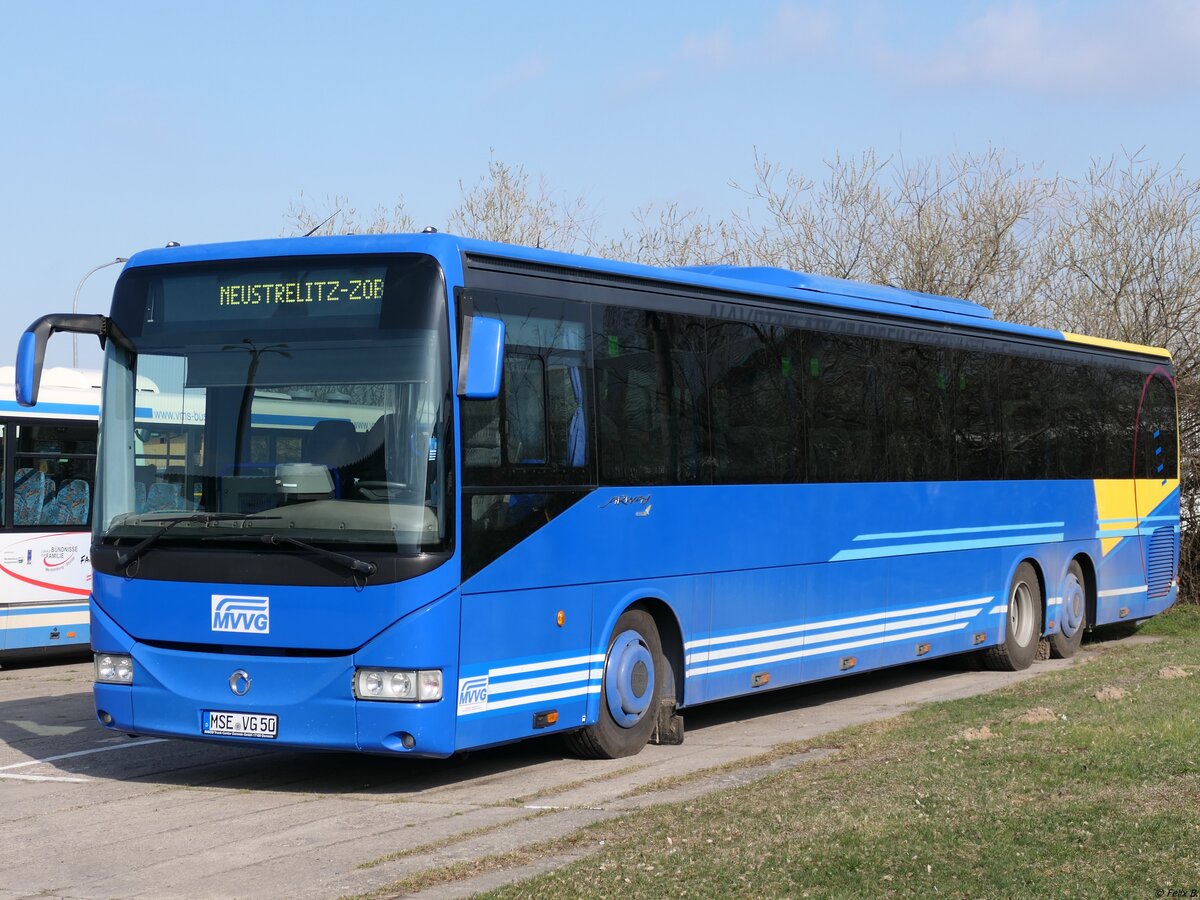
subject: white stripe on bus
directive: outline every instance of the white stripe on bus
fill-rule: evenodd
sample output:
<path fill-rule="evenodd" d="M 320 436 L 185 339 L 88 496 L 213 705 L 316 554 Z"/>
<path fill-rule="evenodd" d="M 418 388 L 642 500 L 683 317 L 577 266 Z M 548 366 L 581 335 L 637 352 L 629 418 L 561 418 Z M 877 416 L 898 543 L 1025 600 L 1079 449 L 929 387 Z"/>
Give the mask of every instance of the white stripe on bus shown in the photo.
<path fill-rule="evenodd" d="M 489 680 L 488 691 L 489 697 L 495 694 L 506 693 L 512 693 L 580 681 L 599 680 L 603 674 L 602 668 L 579 670 L 555 675 L 497 683 Z"/>
<path fill-rule="evenodd" d="M 1147 591 L 1147 585 L 1140 585 L 1140 586 L 1103 590 L 1098 592 L 1099 597 L 1119 596 L 1132 594 L 1143 593 Z"/>
<path fill-rule="evenodd" d="M 685 643 L 685 650 L 691 650 L 695 648 L 814 630 L 838 626 L 849 625 L 871 622 L 881 619 L 897 618 L 985 604 L 993 600 L 993 596 L 972 599 L 851 617 L 807 623 L 764 630 L 693 640 Z"/>
<path fill-rule="evenodd" d="M 972 608 L 939 615 L 894 622 L 879 623 L 852 629 L 847 629 L 815 635 L 806 635 L 785 640 L 746 645 L 713 651 L 703 651 L 687 656 L 686 663 L 709 661 L 772 651 L 802 645 L 810 645 L 871 634 L 890 633 L 911 628 L 957 621 L 973 618 L 983 607 Z"/>
<path fill-rule="evenodd" d="M 507 699 L 496 702 L 488 701 L 486 708 L 465 711 L 461 710 L 456 715 L 465 716 L 525 705 L 541 704 L 556 700 L 591 694 L 599 694 L 601 689 L 599 684 L 588 685 L 588 686 L 553 692 Z"/>
<path fill-rule="evenodd" d="M 489 669 L 489 677 L 500 677 L 512 674 L 518 674 L 585 665 L 597 662 L 602 662 L 605 658 L 604 654 L 581 656 L 569 658 L 548 660 L 540 662 Z"/>
<path fill-rule="evenodd" d="M 792 653 L 761 657 L 753 659 L 720 664 L 715 666 L 697 666 L 687 671 L 685 677 L 693 677 L 737 669 L 746 668 L 811 656 L 899 641 L 912 638 L 960 630 L 968 626 L 966 621 L 957 624 L 902 633 L 868 640 L 804 649 Z"/>

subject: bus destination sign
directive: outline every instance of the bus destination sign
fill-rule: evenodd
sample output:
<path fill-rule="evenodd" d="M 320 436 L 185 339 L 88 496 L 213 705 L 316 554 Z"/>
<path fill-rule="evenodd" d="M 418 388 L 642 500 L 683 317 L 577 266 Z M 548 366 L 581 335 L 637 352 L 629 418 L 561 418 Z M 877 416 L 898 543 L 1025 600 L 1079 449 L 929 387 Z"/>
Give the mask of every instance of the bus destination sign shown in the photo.
<path fill-rule="evenodd" d="M 277 270 L 210 271 L 202 273 L 170 274 L 163 278 L 158 289 L 151 286 L 145 317 L 146 324 L 189 323 L 210 323 L 219 327 L 221 323 L 269 321 L 283 327 L 334 325 L 368 326 L 379 321 L 387 283 L 385 266 L 349 266 Z"/>
<path fill-rule="evenodd" d="M 223 284 L 218 285 L 218 306 L 267 306 L 279 304 L 330 304 L 334 303 L 369 304 L 382 300 L 385 280 L 381 277 L 346 277 L 304 281 L 257 281 Z"/>

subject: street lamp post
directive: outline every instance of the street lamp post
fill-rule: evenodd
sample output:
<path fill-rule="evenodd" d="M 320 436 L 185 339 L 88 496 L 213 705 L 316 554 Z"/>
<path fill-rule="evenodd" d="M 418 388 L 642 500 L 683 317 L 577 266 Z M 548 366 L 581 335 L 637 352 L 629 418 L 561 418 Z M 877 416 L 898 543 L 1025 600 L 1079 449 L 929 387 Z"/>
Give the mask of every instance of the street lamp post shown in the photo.
<path fill-rule="evenodd" d="M 80 280 L 75 290 L 72 307 L 72 314 L 77 313 L 79 297 L 82 287 L 89 277 L 96 272 L 104 268 L 114 265 L 126 262 L 128 258 L 122 257 L 118 257 L 113 260 L 97 265 L 88 271 Z M 78 334 L 72 334 L 72 368 L 78 368 Z"/>

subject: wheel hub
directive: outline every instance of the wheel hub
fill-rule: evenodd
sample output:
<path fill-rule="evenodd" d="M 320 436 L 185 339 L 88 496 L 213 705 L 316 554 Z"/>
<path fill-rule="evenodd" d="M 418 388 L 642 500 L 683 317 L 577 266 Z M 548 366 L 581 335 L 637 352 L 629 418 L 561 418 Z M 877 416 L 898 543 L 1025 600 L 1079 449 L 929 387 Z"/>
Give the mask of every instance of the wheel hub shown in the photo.
<path fill-rule="evenodd" d="M 1065 583 L 1062 598 L 1062 609 L 1060 613 L 1060 633 L 1069 638 L 1073 637 L 1080 627 L 1084 620 L 1086 608 L 1086 597 L 1083 587 L 1074 574 L 1069 574 Z"/>
<path fill-rule="evenodd" d="M 608 710 L 617 724 L 625 728 L 634 727 L 643 717 L 649 708 L 654 692 L 654 664 L 653 659 L 640 634 L 634 631 L 627 631 L 617 636 L 609 652 L 605 668 L 605 692 Z"/>
<path fill-rule="evenodd" d="M 1015 586 L 1009 601 L 1010 635 L 1018 646 L 1025 647 L 1033 637 L 1033 599 L 1029 586 L 1021 582 Z"/>

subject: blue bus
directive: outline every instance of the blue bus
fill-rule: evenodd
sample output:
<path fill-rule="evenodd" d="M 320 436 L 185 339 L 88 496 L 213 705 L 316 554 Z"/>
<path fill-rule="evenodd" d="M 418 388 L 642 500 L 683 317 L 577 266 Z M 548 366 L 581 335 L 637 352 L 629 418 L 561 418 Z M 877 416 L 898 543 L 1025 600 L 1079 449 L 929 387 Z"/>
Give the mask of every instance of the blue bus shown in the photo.
<path fill-rule="evenodd" d="M 1089 627 L 1150 617 L 1176 601 L 1179 534 L 1178 434 L 1172 362 L 1166 351 L 1000 322 L 971 302 L 767 268 L 660 269 L 428 233 L 289 239 L 146 250 L 126 263 L 108 316 L 46 315 L 23 335 L 18 352 L 18 400 L 34 404 L 46 341 L 56 331 L 98 334 L 105 351 L 91 621 L 98 720 L 115 731 L 205 740 L 432 757 L 558 731 L 584 757 L 617 757 L 681 738 L 685 706 L 969 651 L 995 669 L 1026 668 L 1044 639 L 1055 656 L 1071 656 Z M 142 377 L 158 386 L 152 403 L 135 390 Z"/>
<path fill-rule="evenodd" d="M 0 368 L 0 664 L 58 656 L 62 653 L 87 654 L 89 638 L 89 602 L 92 574 L 90 564 L 90 515 L 95 476 L 100 390 L 100 372 L 57 368 L 46 371 L 42 402 L 32 410 L 15 403 L 13 367 Z"/>

